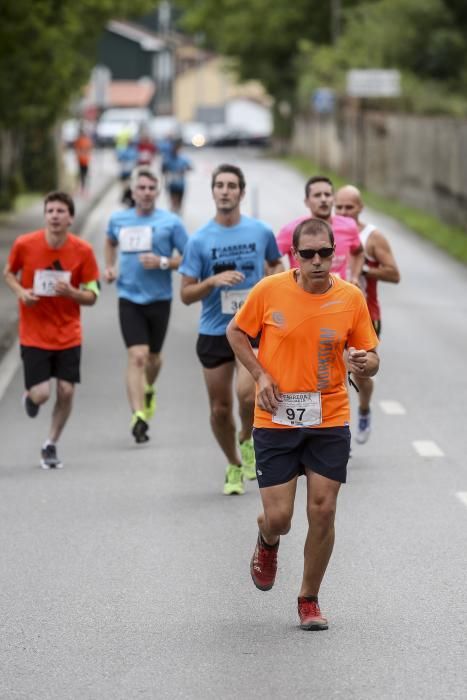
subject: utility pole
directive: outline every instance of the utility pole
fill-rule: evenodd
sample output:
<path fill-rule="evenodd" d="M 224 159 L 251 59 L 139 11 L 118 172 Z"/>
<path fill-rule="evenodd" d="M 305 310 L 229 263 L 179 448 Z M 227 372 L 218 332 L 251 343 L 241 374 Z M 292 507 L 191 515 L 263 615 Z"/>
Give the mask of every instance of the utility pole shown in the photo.
<path fill-rule="evenodd" d="M 341 0 L 331 0 L 331 36 L 332 42 L 335 46 L 338 40 L 340 35 L 341 15 Z"/>

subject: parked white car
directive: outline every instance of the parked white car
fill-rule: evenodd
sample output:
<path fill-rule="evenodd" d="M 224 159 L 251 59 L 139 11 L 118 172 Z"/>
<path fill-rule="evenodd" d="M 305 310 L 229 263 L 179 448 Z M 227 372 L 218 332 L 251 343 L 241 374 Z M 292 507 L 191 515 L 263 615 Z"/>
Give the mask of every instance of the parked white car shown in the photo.
<path fill-rule="evenodd" d="M 62 140 L 65 145 L 69 147 L 72 147 L 78 136 L 80 123 L 78 119 L 67 119 L 62 123 L 61 128 L 61 134 Z"/>
<path fill-rule="evenodd" d="M 170 137 L 176 138 L 180 136 L 180 125 L 177 119 L 174 115 L 161 115 L 152 117 L 148 125 L 150 135 L 157 141 Z"/>
<path fill-rule="evenodd" d="M 149 127 L 153 114 L 148 108 L 112 108 L 103 112 L 96 126 L 95 141 L 97 146 L 109 146 L 114 145 L 117 138 L 122 132 L 128 133 L 131 139 L 136 137 L 141 127 Z"/>

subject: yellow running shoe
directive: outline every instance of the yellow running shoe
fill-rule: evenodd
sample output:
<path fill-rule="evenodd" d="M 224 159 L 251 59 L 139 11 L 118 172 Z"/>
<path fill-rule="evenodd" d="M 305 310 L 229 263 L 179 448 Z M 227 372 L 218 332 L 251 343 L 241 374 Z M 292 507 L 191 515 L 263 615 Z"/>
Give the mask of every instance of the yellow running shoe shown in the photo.
<path fill-rule="evenodd" d="M 144 407 L 145 418 L 146 422 L 150 420 L 153 416 L 155 412 L 156 408 L 156 392 L 154 387 L 150 385 L 146 385 L 145 389 L 144 402 L 145 409 Z"/>
<path fill-rule="evenodd" d="M 254 447 L 252 438 L 240 443 L 240 451 L 242 460 L 242 464 L 243 474 L 246 479 L 250 480 L 254 480 L 257 478 L 256 473 L 256 467 Z"/>
<path fill-rule="evenodd" d="M 229 464 L 226 471 L 225 480 L 223 491 L 224 495 L 234 495 L 232 494 L 242 495 L 244 494 L 243 475 L 243 471 L 242 467 L 234 464 Z"/>

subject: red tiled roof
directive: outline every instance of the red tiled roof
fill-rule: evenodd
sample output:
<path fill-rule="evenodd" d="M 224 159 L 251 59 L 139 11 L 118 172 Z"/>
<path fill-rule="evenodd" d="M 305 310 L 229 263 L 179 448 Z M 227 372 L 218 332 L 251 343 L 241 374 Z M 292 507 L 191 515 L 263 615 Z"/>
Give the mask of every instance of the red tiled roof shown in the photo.
<path fill-rule="evenodd" d="M 156 88 L 154 82 L 149 79 L 138 81 L 110 81 L 107 92 L 107 107 L 147 107 L 155 92 Z M 86 86 L 85 99 L 87 103 L 92 102 L 91 86 Z"/>

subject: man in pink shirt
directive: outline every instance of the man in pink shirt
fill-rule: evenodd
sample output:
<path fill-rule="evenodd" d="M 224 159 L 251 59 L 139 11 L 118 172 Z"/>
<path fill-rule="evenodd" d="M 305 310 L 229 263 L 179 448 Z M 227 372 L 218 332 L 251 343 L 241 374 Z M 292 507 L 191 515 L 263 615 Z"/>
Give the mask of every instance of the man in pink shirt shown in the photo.
<path fill-rule="evenodd" d="M 297 262 L 291 251 L 293 232 L 299 223 L 310 217 L 319 218 L 328 222 L 333 230 L 336 248 L 331 272 L 352 283 L 358 285 L 360 273 L 364 262 L 363 248 L 360 240 L 358 228 L 354 220 L 348 217 L 331 214 L 334 202 L 334 190 L 331 180 L 323 176 L 312 176 L 305 184 L 305 204 L 311 215 L 301 217 L 284 226 L 280 231 L 277 237 L 278 246 L 282 255 L 288 255 L 290 267 L 297 267 Z"/>

